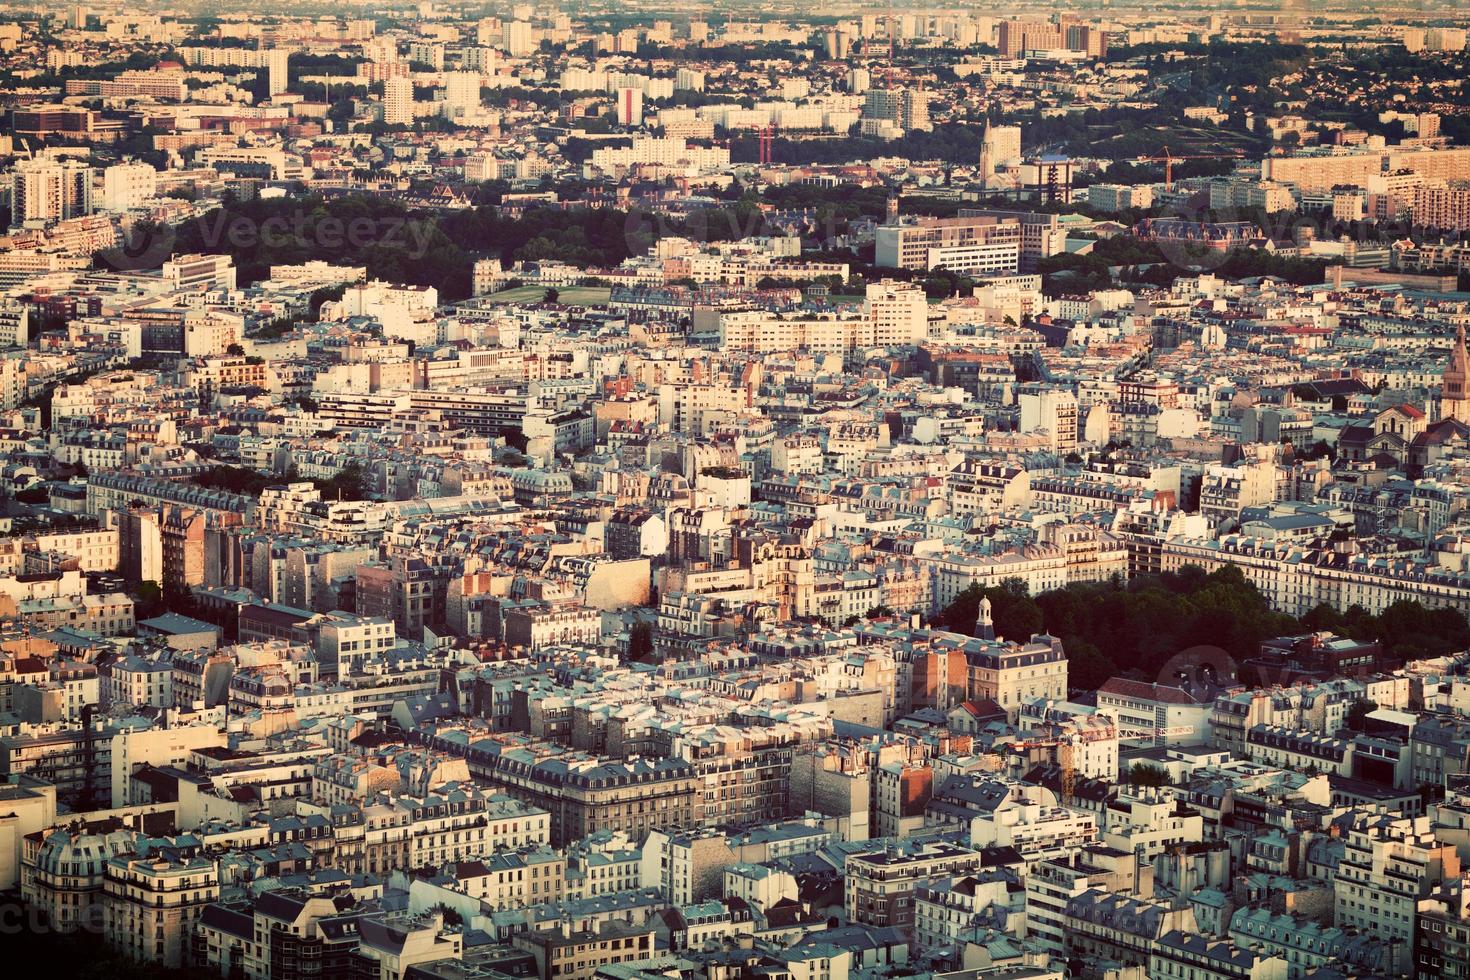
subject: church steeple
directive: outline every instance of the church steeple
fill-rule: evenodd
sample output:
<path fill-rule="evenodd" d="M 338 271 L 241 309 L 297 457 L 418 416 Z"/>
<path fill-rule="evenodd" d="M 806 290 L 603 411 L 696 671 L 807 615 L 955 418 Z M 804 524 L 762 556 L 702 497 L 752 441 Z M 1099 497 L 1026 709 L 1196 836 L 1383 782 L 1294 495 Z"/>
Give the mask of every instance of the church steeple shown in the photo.
<path fill-rule="evenodd" d="M 979 181 L 982 189 L 987 189 L 995 178 L 995 169 L 993 157 L 994 149 L 988 116 L 983 127 L 979 159 Z"/>
<path fill-rule="evenodd" d="M 991 614 L 992 606 L 988 597 L 982 596 L 979 607 L 975 632 L 976 637 L 987 640 L 995 640 L 995 633 Z"/>
<path fill-rule="evenodd" d="M 1448 365 L 1442 376 L 1440 419 L 1453 418 L 1464 423 L 1470 423 L 1470 354 L 1467 350 L 1464 325 L 1457 325 L 1456 340 Z"/>

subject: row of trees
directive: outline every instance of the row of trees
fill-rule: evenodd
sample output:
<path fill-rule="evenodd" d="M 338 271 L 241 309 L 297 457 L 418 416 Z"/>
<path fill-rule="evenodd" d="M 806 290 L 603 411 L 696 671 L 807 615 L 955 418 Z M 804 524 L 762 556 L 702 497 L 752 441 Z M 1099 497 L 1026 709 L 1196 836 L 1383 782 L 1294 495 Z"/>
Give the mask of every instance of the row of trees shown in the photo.
<path fill-rule="evenodd" d="M 936 625 L 958 632 L 972 633 L 982 596 L 990 598 L 996 635 L 1019 643 L 1042 631 L 1061 639 L 1068 654 L 1070 683 L 1074 688 L 1095 689 L 1113 675 L 1128 675 L 1152 682 L 1178 652 L 1200 645 L 1219 647 L 1241 664 L 1257 655 L 1263 639 L 1326 629 L 1362 641 L 1380 641 L 1389 655 L 1406 659 L 1435 656 L 1470 647 L 1470 627 L 1461 613 L 1452 609 L 1429 609 L 1416 602 L 1398 601 L 1377 616 L 1356 605 L 1343 612 L 1321 605 L 1299 618 L 1274 611 L 1262 594 L 1232 565 L 1208 574 L 1196 566 L 1186 566 L 1177 573 L 1138 577 L 1127 582 L 1079 583 L 1031 597 L 1024 583 L 1013 578 L 990 590 L 974 586 L 959 595 L 936 619 Z"/>
<path fill-rule="evenodd" d="M 734 240 L 767 232 L 763 214 L 753 201 L 742 199 L 725 206 L 702 208 L 680 217 L 610 208 L 565 210 L 539 207 L 517 217 L 505 217 L 488 205 L 447 213 L 416 211 L 384 198 L 357 195 L 326 199 L 318 197 L 241 200 L 228 198 L 220 208 L 174 229 L 174 252 L 230 250 L 242 284 L 267 277 L 270 266 L 319 259 L 341 264 L 365 265 L 372 278 L 435 287 L 445 301 L 469 296 L 473 261 L 477 255 L 498 255 L 504 262 L 554 260 L 580 265 L 610 266 L 645 252 L 658 237 L 676 235 L 702 241 Z"/>
<path fill-rule="evenodd" d="M 258 496 L 266 487 L 286 482 L 296 482 L 299 478 L 294 469 L 281 478 L 251 469 L 220 463 L 190 478 L 190 482 L 202 487 L 249 496 Z M 311 480 L 326 500 L 365 500 L 369 492 L 369 475 L 359 463 L 350 463 L 331 478 L 319 478 Z"/>

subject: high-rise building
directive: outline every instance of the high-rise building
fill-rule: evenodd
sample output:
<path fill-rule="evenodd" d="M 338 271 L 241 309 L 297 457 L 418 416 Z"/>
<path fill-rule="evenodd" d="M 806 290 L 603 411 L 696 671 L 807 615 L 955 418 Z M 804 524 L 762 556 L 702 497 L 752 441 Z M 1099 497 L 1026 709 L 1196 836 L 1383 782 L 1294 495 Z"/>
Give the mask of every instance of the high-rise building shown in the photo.
<path fill-rule="evenodd" d="M 442 71 L 444 64 L 444 45 L 433 42 L 414 42 L 409 45 L 408 53 L 410 62 L 416 62 L 427 66 L 434 71 Z"/>
<path fill-rule="evenodd" d="M 157 172 L 151 164 L 140 162 L 124 162 L 107 167 L 103 173 L 103 188 L 99 208 L 108 211 L 123 211 L 140 206 L 142 202 L 156 195 Z"/>
<path fill-rule="evenodd" d="M 269 94 L 273 96 L 287 91 L 289 84 L 288 64 L 289 52 L 283 48 L 270 48 L 266 49 L 206 46 L 190 46 L 179 49 L 186 64 L 211 67 L 234 66 L 265 70 L 267 77 Z"/>
<path fill-rule="evenodd" d="M 999 53 L 1002 58 L 1015 58 L 1024 56 L 1026 52 L 1056 50 L 1066 48 L 1066 37 L 1058 25 L 1038 20 L 1013 20 L 1002 22 L 999 27 Z"/>
<path fill-rule="evenodd" d="M 1108 52 L 1108 33 L 1090 25 L 1072 24 L 1066 27 L 1065 36 L 1065 46 L 1070 51 L 1080 52 L 1091 58 L 1104 58 Z"/>
<path fill-rule="evenodd" d="M 1014 125 L 991 125 L 988 133 L 992 148 L 992 159 L 996 166 L 1008 165 L 1018 163 L 1022 158 L 1021 127 Z"/>
<path fill-rule="evenodd" d="M 412 125 L 414 118 L 414 87 L 411 79 L 406 77 L 393 77 L 385 80 L 383 103 L 384 108 L 383 121 L 390 125 Z"/>
<path fill-rule="evenodd" d="M 535 44 L 534 32 L 530 23 L 524 21 L 516 20 L 503 23 L 502 44 L 508 54 L 514 57 L 522 57 L 528 55 L 534 50 Z"/>
<path fill-rule="evenodd" d="M 479 45 L 466 46 L 462 51 L 462 66 L 464 70 L 476 72 L 485 75 L 492 75 L 496 73 L 497 63 L 496 59 L 497 53 L 492 47 Z"/>
<path fill-rule="evenodd" d="M 889 121 L 903 131 L 926 130 L 931 128 L 928 109 L 929 94 L 921 89 L 869 89 L 866 94 L 864 115 L 867 119 Z"/>
<path fill-rule="evenodd" d="M 1412 196 L 1412 215 L 1414 224 L 1446 231 L 1461 231 L 1470 230 L 1470 182 L 1459 181 L 1451 183 L 1424 184 L 1414 188 Z"/>
<path fill-rule="evenodd" d="M 915 285 L 885 280 L 867 285 L 863 309 L 864 317 L 872 326 L 872 343 L 877 346 L 917 345 L 927 338 L 929 305 L 924 290 Z"/>
<path fill-rule="evenodd" d="M 1064 454 L 1074 451 L 1078 444 L 1078 428 L 1079 406 L 1076 398 L 1071 392 L 1051 389 L 1045 389 L 1038 392 L 1021 394 L 1019 399 L 1020 415 L 1020 431 L 1027 433 L 1044 430 L 1050 434 L 1052 452 Z"/>
<path fill-rule="evenodd" d="M 1046 203 L 1070 203 L 1072 199 L 1074 163 L 1066 156 L 1048 155 L 1024 162 L 1022 169 L 1021 180 L 1027 192 L 1037 200 Z"/>
<path fill-rule="evenodd" d="M 62 161 L 46 157 L 19 162 L 12 175 L 12 225 L 42 224 L 89 214 L 93 211 L 93 169 L 79 161 Z"/>
<path fill-rule="evenodd" d="M 1430 51 L 1453 52 L 1463 51 L 1466 47 L 1467 33 L 1463 28 L 1438 27 L 1427 30 L 1425 37 L 1425 45 Z"/>
<path fill-rule="evenodd" d="M 640 89 L 632 87 L 626 87 L 617 89 L 616 99 L 617 124 L 624 127 L 634 127 L 642 124 L 643 110 L 643 93 Z"/>
<path fill-rule="evenodd" d="M 929 94 L 922 89 L 905 89 L 900 96 L 898 123 L 906 131 L 927 131 L 932 128 L 929 119 Z"/>
<path fill-rule="evenodd" d="M 455 119 L 480 107 L 480 76 L 478 72 L 459 71 L 444 73 L 444 96 L 442 113 L 446 118 Z"/>

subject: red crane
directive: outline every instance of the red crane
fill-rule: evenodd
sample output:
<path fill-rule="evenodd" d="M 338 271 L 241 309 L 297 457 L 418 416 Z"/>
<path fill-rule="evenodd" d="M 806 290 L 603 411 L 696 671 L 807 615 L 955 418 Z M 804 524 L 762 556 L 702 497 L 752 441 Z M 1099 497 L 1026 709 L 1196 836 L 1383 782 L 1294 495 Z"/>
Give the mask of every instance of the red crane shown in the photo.
<path fill-rule="evenodd" d="M 1162 154 L 1135 158 L 1130 162 L 1163 162 L 1165 166 L 1165 185 L 1169 188 L 1173 187 L 1172 168 L 1175 161 L 1209 159 L 1207 160 L 1230 159 L 1242 159 L 1244 155 L 1243 151 L 1237 149 L 1213 154 L 1194 154 L 1178 155 L 1172 154 L 1167 145 L 1162 148 Z"/>

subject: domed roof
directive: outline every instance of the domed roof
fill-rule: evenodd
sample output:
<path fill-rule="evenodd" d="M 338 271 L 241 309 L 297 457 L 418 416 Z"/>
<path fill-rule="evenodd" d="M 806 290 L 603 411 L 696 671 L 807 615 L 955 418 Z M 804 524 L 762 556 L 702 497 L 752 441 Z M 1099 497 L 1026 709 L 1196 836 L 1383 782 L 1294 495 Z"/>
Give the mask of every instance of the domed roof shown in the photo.
<path fill-rule="evenodd" d="M 87 833 L 75 834 L 58 828 L 45 838 L 37 852 L 36 868 L 55 875 L 100 877 L 107 861 L 118 854 L 132 849 L 135 840 L 131 832 L 118 830 L 102 834 Z"/>

